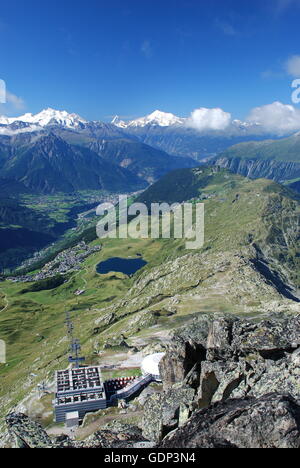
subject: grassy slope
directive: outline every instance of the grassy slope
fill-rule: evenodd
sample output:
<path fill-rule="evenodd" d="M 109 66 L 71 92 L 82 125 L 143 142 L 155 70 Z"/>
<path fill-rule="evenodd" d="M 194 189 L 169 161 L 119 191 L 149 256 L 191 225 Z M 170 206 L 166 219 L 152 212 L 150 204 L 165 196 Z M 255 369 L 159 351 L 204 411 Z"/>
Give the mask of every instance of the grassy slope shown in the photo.
<path fill-rule="evenodd" d="M 42 291 L 20 295 L 24 285 L 5 282 L 0 284 L 2 295 L 0 302 L 3 309 L 0 313 L 0 339 L 7 341 L 8 355 L 8 365 L 0 365 L 0 416 L 4 416 L 11 407 L 19 402 L 44 379 L 51 380 L 55 369 L 67 367 L 66 353 L 68 346 L 65 329 L 65 308 L 72 311 L 77 334 L 81 340 L 88 363 L 101 363 L 101 357 L 94 354 L 95 346 L 100 349 L 106 338 L 124 333 L 134 342 L 136 338 L 152 340 L 156 335 L 180 325 L 199 313 L 213 311 L 244 313 L 255 313 L 260 311 L 265 303 L 275 301 L 284 304 L 287 310 L 292 306 L 292 301 L 283 300 L 279 293 L 254 270 L 249 260 L 254 254 L 253 243 L 291 258 L 284 265 L 294 271 L 293 282 L 298 283 L 298 242 L 289 230 L 291 220 L 299 217 L 299 207 L 296 201 L 280 196 L 281 188 L 272 182 L 264 180 L 251 181 L 222 171 L 209 179 L 209 184 L 198 191 L 213 197 L 205 201 L 206 206 L 205 245 L 201 251 L 186 251 L 183 240 L 103 240 L 103 249 L 86 260 L 81 271 L 72 275 L 67 283 L 51 291 Z M 94 270 L 98 262 L 113 256 L 134 256 L 139 253 L 148 261 L 148 265 L 133 277 L 128 278 L 121 274 L 98 275 Z M 76 288 L 86 288 L 86 293 L 79 297 L 73 296 Z M 269 227 L 274 224 L 277 230 L 284 229 L 284 239 Z M 107 316 L 114 313 L 114 321 L 105 326 Z M 95 327 L 101 328 L 95 336 Z"/>
<path fill-rule="evenodd" d="M 300 135 L 292 135 L 294 136 L 279 140 L 269 140 L 258 142 L 251 142 L 241 143 L 233 146 L 221 154 L 220 157 L 247 159 L 257 159 L 266 160 L 270 159 L 278 161 L 289 162 L 300 162 Z"/>

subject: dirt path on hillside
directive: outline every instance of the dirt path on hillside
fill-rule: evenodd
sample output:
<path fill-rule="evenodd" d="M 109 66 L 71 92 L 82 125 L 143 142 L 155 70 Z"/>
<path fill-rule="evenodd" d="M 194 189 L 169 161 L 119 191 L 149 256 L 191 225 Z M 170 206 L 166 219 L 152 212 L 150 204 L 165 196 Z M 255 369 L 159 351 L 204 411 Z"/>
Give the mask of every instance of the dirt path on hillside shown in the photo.
<path fill-rule="evenodd" d="M 86 275 L 88 273 L 88 269 L 85 267 L 84 269 L 80 269 L 74 276 L 72 275 L 65 284 L 66 284 L 70 283 L 73 279 L 77 277 L 80 273 L 85 272 Z M 84 283 L 84 287 L 86 288 L 88 284 L 88 283 L 85 277 L 84 276 L 83 274 L 81 279 L 82 279 Z"/>

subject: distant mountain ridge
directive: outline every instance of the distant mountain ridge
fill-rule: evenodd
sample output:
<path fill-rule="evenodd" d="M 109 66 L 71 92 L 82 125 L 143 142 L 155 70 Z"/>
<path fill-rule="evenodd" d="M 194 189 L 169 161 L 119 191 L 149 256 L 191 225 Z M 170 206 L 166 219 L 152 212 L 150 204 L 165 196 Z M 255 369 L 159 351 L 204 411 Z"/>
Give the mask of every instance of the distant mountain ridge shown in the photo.
<path fill-rule="evenodd" d="M 191 127 L 191 118 L 189 117 L 187 118 L 179 117 L 174 114 L 168 112 L 164 112 L 159 110 L 155 110 L 155 111 L 143 117 L 128 121 L 122 120 L 117 116 L 113 119 L 111 123 L 122 128 L 127 128 L 144 127 L 148 125 L 164 127 L 177 126 L 182 126 Z M 257 132 L 260 127 L 260 125 L 253 123 L 245 122 L 238 120 L 232 120 L 231 124 L 233 129 L 240 130 L 250 128 L 256 128 Z"/>
<path fill-rule="evenodd" d="M 112 120 L 112 124 L 134 136 L 144 143 L 167 152 L 168 154 L 184 157 L 189 157 L 199 161 L 209 157 L 214 156 L 218 153 L 233 145 L 244 141 L 259 140 L 275 136 L 266 132 L 261 125 L 255 123 L 245 122 L 238 120 L 232 120 L 224 130 L 208 129 L 200 129 L 192 123 L 191 118 L 182 118 L 172 114 L 157 110 L 147 116 L 129 121 L 122 120 L 117 116 Z"/>
<path fill-rule="evenodd" d="M 42 127 L 55 124 L 62 125 L 71 128 L 77 127 L 81 124 L 87 123 L 87 121 L 82 118 L 78 115 L 73 113 L 71 114 L 65 111 L 60 111 L 49 108 L 44 110 L 37 114 L 28 113 L 23 115 L 19 117 L 0 117 L 0 124 L 5 125 L 9 125 L 16 122 L 21 122 L 31 124 L 36 124 Z"/>
<path fill-rule="evenodd" d="M 133 191 L 145 188 L 147 183 L 129 171 L 101 158 L 94 152 L 88 148 L 71 145 L 61 138 L 53 133 L 45 134 L 35 135 L 31 141 L 20 142 L 20 134 L 18 141 L 13 142 L 11 152 L 5 155 L 1 154 L 0 165 L 0 173 L 2 178 L 15 180 L 33 192 L 43 193 L 70 192 L 81 190 L 108 190 L 114 192 Z"/>
<path fill-rule="evenodd" d="M 19 117 L 0 117 L 0 178 L 15 180 L 31 190 L 35 189 L 44 193 L 53 193 L 58 190 L 70 191 L 85 189 L 109 189 L 113 191 L 123 191 L 127 184 L 127 192 L 139 190 L 173 170 L 198 166 L 196 161 L 215 163 L 245 176 L 270 178 L 280 182 L 290 181 L 298 186 L 300 175 L 299 157 L 300 151 L 300 133 L 284 138 L 267 134 L 261 125 L 255 123 L 232 120 L 224 130 L 211 129 L 201 130 L 192 125 L 189 118 L 182 118 L 170 113 L 157 110 L 146 116 L 126 122 L 116 117 L 109 123 L 94 121 L 88 121 L 76 114 L 49 108 L 35 115 L 29 113 Z M 48 149 L 52 152 L 52 158 L 47 160 L 45 155 L 37 161 L 36 146 L 41 138 L 49 139 Z M 62 140 L 53 146 L 53 135 Z M 30 154 L 36 159 L 29 163 Z M 69 145 L 68 151 L 61 141 Z M 53 155 L 56 151 L 56 163 Z M 96 164 L 95 154 L 99 158 Z M 62 170 L 61 178 L 57 175 Z M 29 146 L 33 152 L 28 153 Z M 42 162 L 41 167 L 36 167 Z"/>
<path fill-rule="evenodd" d="M 185 123 L 186 119 L 178 117 L 172 113 L 168 113 L 157 110 L 152 113 L 144 117 L 139 118 L 128 122 L 121 120 L 117 116 L 112 120 L 112 124 L 113 124 L 121 128 L 140 127 L 144 127 L 147 125 L 153 125 L 157 126 L 166 127 L 174 125 L 181 125 Z"/>
<path fill-rule="evenodd" d="M 50 128 L 55 128 L 63 131 L 70 130 L 85 136 L 89 135 L 98 138 L 102 137 L 101 132 L 105 132 L 105 138 L 111 138 L 118 135 L 122 138 L 134 139 L 174 156 L 186 157 L 198 160 L 213 156 L 231 146 L 244 141 L 260 140 L 277 136 L 266 132 L 262 126 L 256 123 L 233 120 L 229 122 L 227 127 L 222 130 L 210 128 L 200 129 L 188 118 L 179 117 L 174 114 L 157 110 L 143 117 L 128 121 L 123 120 L 116 116 L 110 124 L 97 121 L 89 121 L 76 114 L 48 108 L 35 115 L 29 113 L 19 117 L 0 117 L 0 134 L 9 136 L 22 133 L 44 131 Z"/>
<path fill-rule="evenodd" d="M 210 247 L 208 255 L 212 255 L 214 251 L 220 251 L 222 255 L 232 249 L 235 244 L 238 250 L 243 246 L 250 249 L 252 266 L 269 282 L 274 284 L 280 293 L 299 302 L 300 298 L 300 292 L 299 259 L 298 255 L 300 239 L 299 230 L 300 196 L 288 188 L 266 179 L 252 180 L 218 167 L 207 167 L 203 166 L 195 169 L 184 169 L 171 172 L 147 189 L 137 197 L 136 201 L 144 203 L 149 207 L 154 203 L 166 203 L 184 202 L 191 200 L 205 203 L 205 245 Z M 253 219 L 248 218 L 251 211 Z M 218 230 L 223 234 L 216 234 Z M 237 277 L 235 271 L 235 283 Z"/>
<path fill-rule="evenodd" d="M 198 164 L 190 158 L 178 158 L 143 143 L 136 138 L 114 125 L 100 122 L 88 122 L 77 115 L 51 109 L 47 109 L 36 115 L 29 114 L 16 118 L 0 118 L 0 178 L 13 180 L 23 185 L 25 189 L 40 193 L 71 192 L 79 190 L 106 190 L 112 192 L 133 192 L 144 188 L 171 170 L 183 167 L 194 167 Z"/>
<path fill-rule="evenodd" d="M 229 169 L 234 172 L 252 178 L 259 178 L 263 177 L 274 180 L 278 182 L 290 183 L 292 188 L 299 189 L 299 185 L 295 179 L 300 178 L 300 134 L 299 132 L 289 137 L 278 140 L 269 140 L 258 142 L 243 143 L 233 146 L 220 154 L 212 161 L 217 165 Z"/>

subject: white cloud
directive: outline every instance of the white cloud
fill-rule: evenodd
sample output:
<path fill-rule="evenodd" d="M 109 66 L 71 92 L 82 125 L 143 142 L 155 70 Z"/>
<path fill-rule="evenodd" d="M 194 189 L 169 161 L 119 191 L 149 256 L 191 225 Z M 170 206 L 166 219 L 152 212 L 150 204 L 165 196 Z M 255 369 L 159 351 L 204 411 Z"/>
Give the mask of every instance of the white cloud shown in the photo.
<path fill-rule="evenodd" d="M 294 77 L 299 77 L 300 79 L 300 55 L 292 55 L 287 61 L 285 65 L 285 68 L 288 74 Z"/>
<path fill-rule="evenodd" d="M 142 44 L 140 49 L 142 54 L 148 59 L 150 59 L 153 55 L 153 48 L 149 40 L 145 40 Z"/>
<path fill-rule="evenodd" d="M 187 119 L 186 124 L 188 126 L 196 129 L 200 131 L 211 130 L 224 130 L 230 125 L 231 121 L 231 114 L 226 112 L 219 108 L 214 108 L 210 109 L 206 108 L 200 108 L 194 110 L 191 114 L 191 116 Z"/>
<path fill-rule="evenodd" d="M 269 79 L 280 79 L 284 77 L 286 75 L 281 71 L 282 72 L 276 71 L 274 71 L 270 69 L 268 70 L 266 70 L 261 73 L 261 77 L 266 80 Z"/>
<path fill-rule="evenodd" d="M 15 112 L 24 110 L 25 108 L 25 104 L 24 100 L 20 97 L 12 93 L 7 90 L 6 93 L 6 103 L 4 104 L 0 104 L 0 115 L 10 115 Z"/>
<path fill-rule="evenodd" d="M 291 105 L 286 105 L 282 103 L 277 101 L 277 102 L 252 109 L 247 119 L 250 123 L 256 123 L 262 125 L 266 131 L 272 132 L 283 135 L 292 132 L 300 130 L 300 110 Z"/>
<path fill-rule="evenodd" d="M 7 102 L 13 106 L 16 110 L 23 110 L 25 106 L 25 103 L 23 99 L 13 94 L 8 91 L 7 94 L 6 99 L 7 97 Z"/>
<path fill-rule="evenodd" d="M 264 79 L 278 79 L 283 78 L 286 74 L 293 77 L 300 78 L 300 55 L 292 55 L 286 60 L 281 62 L 281 71 L 277 70 L 269 69 L 266 70 L 261 73 L 261 77 Z"/>

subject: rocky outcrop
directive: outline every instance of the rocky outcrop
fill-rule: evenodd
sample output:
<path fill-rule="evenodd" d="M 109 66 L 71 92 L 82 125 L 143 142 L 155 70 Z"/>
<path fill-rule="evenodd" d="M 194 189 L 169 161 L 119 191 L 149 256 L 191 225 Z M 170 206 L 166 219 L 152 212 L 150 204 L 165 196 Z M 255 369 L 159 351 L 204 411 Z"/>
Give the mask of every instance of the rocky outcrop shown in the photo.
<path fill-rule="evenodd" d="M 134 347 L 132 347 L 127 343 L 126 338 L 122 333 L 120 336 L 117 336 L 109 339 L 104 342 L 103 347 L 104 350 L 118 348 L 123 348 L 128 350 L 132 350 L 136 352 L 138 350 Z"/>
<path fill-rule="evenodd" d="M 224 156 L 215 159 L 213 163 L 218 166 L 228 169 L 233 172 L 250 178 L 265 178 L 281 182 L 285 180 L 292 180 L 300 177 L 300 164 L 296 162 L 284 161 L 277 161 L 275 159 L 264 159 L 254 158 L 248 159 L 236 157 L 222 157 Z"/>
<path fill-rule="evenodd" d="M 213 317 L 205 313 L 190 325 L 174 333 L 169 345 L 163 358 L 160 362 L 160 375 L 161 375 L 165 390 L 169 389 L 173 384 L 182 382 L 192 369 L 206 359 L 206 348 L 207 338 L 210 326 Z"/>
<path fill-rule="evenodd" d="M 193 370 L 193 383 L 189 383 L 194 389 L 198 379 L 198 402 L 203 407 L 203 398 L 208 403 L 231 397 L 241 397 L 247 395 L 261 396 L 268 391 L 290 392 L 296 398 L 300 392 L 298 363 L 300 359 L 300 316 L 280 317 L 264 320 L 259 322 L 242 320 L 229 316 L 214 316 L 204 315 L 179 333 L 174 335 L 166 354 L 160 365 L 165 389 L 169 389 L 178 380 L 190 379 L 189 373 Z M 207 392 L 212 393 L 209 397 Z"/>
<path fill-rule="evenodd" d="M 154 443 L 150 444 L 142 435 L 141 431 L 138 427 L 127 424 L 123 424 L 119 422 L 112 422 L 83 441 L 75 441 L 71 439 L 66 435 L 60 436 L 52 440 L 47 434 L 41 425 L 30 419 L 26 415 L 18 413 L 12 413 L 6 417 L 6 423 L 12 440 L 11 445 L 14 448 L 106 448 L 136 448 L 143 447 L 143 445 L 154 446 Z"/>
<path fill-rule="evenodd" d="M 159 366 L 164 385 L 163 392 L 159 388 L 149 388 L 138 402 L 143 410 L 142 432 L 138 427 L 117 423 L 104 427 L 83 442 L 72 441 L 67 436 L 51 441 L 40 425 L 19 414 L 11 414 L 5 419 L 15 447 L 94 448 L 118 448 L 140 447 L 150 442 L 151 447 L 161 444 L 164 448 L 208 447 L 261 448 L 300 448 L 300 315 L 278 314 L 263 320 L 243 320 L 234 316 L 218 314 L 203 314 L 187 326 L 175 332 L 167 347 L 166 353 Z"/>
<path fill-rule="evenodd" d="M 143 436 L 140 429 L 138 427 L 128 424 L 124 424 L 115 421 L 115 422 L 109 424 L 101 430 L 96 432 L 85 440 L 81 442 L 71 441 L 71 446 L 74 448 L 137 448 L 149 443 Z"/>
<path fill-rule="evenodd" d="M 193 389 L 183 385 L 183 386 L 174 387 L 166 392 L 152 395 L 146 402 L 144 407 L 143 426 L 143 434 L 145 438 L 153 441 L 158 442 L 167 434 L 171 431 L 177 428 L 180 420 L 182 421 L 183 413 L 189 415 L 192 408 L 192 404 L 195 393 Z"/>
<path fill-rule="evenodd" d="M 160 446 L 164 448 L 300 448 L 300 407 L 296 400 L 289 395 L 275 394 L 270 394 L 257 399 L 249 397 L 244 399 L 232 400 L 215 404 L 210 408 L 197 411 L 185 425 L 167 436 Z"/>
<path fill-rule="evenodd" d="M 147 437 L 158 442 L 181 425 L 198 409 L 206 409 L 216 403 L 224 403 L 232 399 L 239 401 L 238 405 L 253 405 L 260 401 L 267 401 L 271 404 L 272 400 L 259 400 L 270 393 L 289 395 L 285 401 L 296 403 L 300 393 L 300 315 L 280 316 L 260 321 L 239 319 L 233 316 L 228 316 L 203 314 L 189 326 L 174 334 L 165 356 L 160 364 L 161 372 L 164 382 L 164 393 L 155 400 L 151 397 L 146 404 L 144 422 Z M 190 394 L 187 402 L 177 397 L 178 389 L 193 390 L 195 395 Z M 168 415 L 169 401 L 172 401 L 172 409 L 176 408 L 176 417 L 167 419 L 164 410 Z M 222 407 L 224 411 L 231 410 L 231 405 Z M 216 439 L 213 444 L 222 443 Z M 204 445 L 209 443 L 208 438 Z"/>
<path fill-rule="evenodd" d="M 265 320 L 259 323 L 242 321 L 227 322 L 227 336 L 224 341 L 224 335 L 226 328 L 222 328 L 220 321 L 213 322 L 208 336 L 207 359 L 201 363 L 200 383 L 198 392 L 197 403 L 199 407 L 205 407 L 211 402 L 223 400 L 230 398 L 241 398 L 249 395 L 259 397 L 270 392 L 288 392 L 297 399 L 300 393 L 299 379 L 300 375 L 299 361 L 300 343 L 300 317 L 296 316 L 289 319 L 275 320 Z M 223 344 L 221 349 L 219 343 Z"/>
<path fill-rule="evenodd" d="M 11 444 L 13 448 L 48 448 L 52 446 L 52 442 L 50 438 L 39 423 L 33 421 L 23 414 L 17 413 L 11 413 L 6 417 L 6 421 L 11 439 Z"/>

